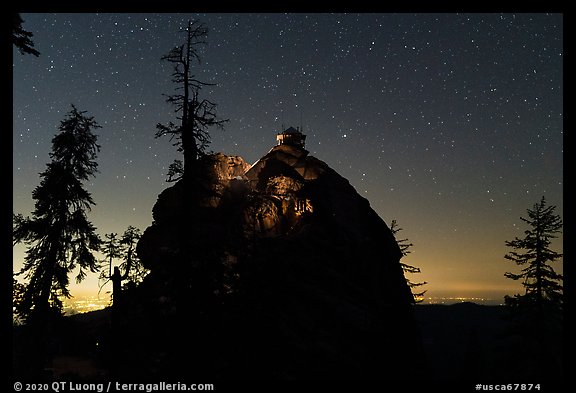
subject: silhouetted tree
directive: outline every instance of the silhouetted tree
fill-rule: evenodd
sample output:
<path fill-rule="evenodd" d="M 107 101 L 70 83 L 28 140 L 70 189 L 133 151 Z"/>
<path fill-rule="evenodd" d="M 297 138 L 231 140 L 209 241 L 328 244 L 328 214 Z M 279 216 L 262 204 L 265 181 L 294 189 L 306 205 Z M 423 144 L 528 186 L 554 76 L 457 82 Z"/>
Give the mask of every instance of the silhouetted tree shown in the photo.
<path fill-rule="evenodd" d="M 19 305 L 22 301 L 25 290 L 25 286 L 17 281 L 18 280 L 13 276 L 13 285 L 12 289 L 13 295 L 13 325 L 19 325 L 22 321 L 17 312 L 20 307 Z"/>
<path fill-rule="evenodd" d="M 563 298 L 562 275 L 555 272 L 550 264 L 561 259 L 563 255 L 550 249 L 551 242 L 561 230 L 563 224 L 560 216 L 554 213 L 556 206 L 546 206 L 546 201 L 543 196 L 539 203 L 534 204 L 532 209 L 527 209 L 528 218 L 519 217 L 529 228 L 524 231 L 525 237 L 506 241 L 506 245 L 514 250 L 506 254 L 505 258 L 523 267 L 519 274 L 506 272 L 505 276 L 513 280 L 521 280 L 526 292 L 522 295 L 517 294 L 513 297 L 505 296 L 505 302 L 508 307 L 510 324 L 507 331 L 510 335 L 523 339 L 510 350 L 516 354 L 516 368 L 531 378 L 557 378 L 563 367 Z"/>
<path fill-rule="evenodd" d="M 168 172 L 168 177 L 167 182 L 173 182 L 177 181 L 181 179 L 184 171 L 183 166 L 183 164 L 181 160 L 176 160 L 171 164 L 170 164 Z"/>
<path fill-rule="evenodd" d="M 176 160 L 169 168 L 168 181 L 180 180 L 183 191 L 183 207 L 181 217 L 183 223 L 196 222 L 202 215 L 201 199 L 210 191 L 211 174 L 207 169 L 210 161 L 204 151 L 210 141 L 209 128 L 214 127 L 223 128 L 224 123 L 229 120 L 218 119 L 216 112 L 217 105 L 210 100 L 199 98 L 202 87 L 210 85 L 197 79 L 194 74 L 194 63 L 200 64 L 200 48 L 205 45 L 208 29 L 199 21 L 189 21 L 187 27 L 182 31 L 186 34 L 185 43 L 174 48 L 161 59 L 173 65 L 172 81 L 176 84 L 176 94 L 168 95 L 166 101 L 173 106 L 180 124 L 171 122 L 167 125 L 157 124 L 156 137 L 168 136 L 183 154 L 183 161 Z M 194 270 L 181 276 L 182 286 L 195 292 L 194 298 L 205 307 L 209 301 L 200 300 L 214 297 L 215 287 L 214 282 L 219 271 L 219 261 L 217 257 L 219 244 L 213 236 L 200 225 L 185 225 L 186 229 L 178 232 L 176 241 L 179 245 L 177 258 L 186 262 L 181 265 L 184 269 Z"/>
<path fill-rule="evenodd" d="M 98 265 L 92 252 L 100 250 L 101 240 L 96 233 L 95 228 L 87 219 L 87 213 L 94 204 L 90 193 L 83 188 L 82 182 L 94 176 L 97 171 L 96 157 L 100 147 L 97 143 L 97 136 L 91 131 L 100 127 L 94 119 L 86 116 L 72 104 L 72 109 L 65 119 L 60 122 L 59 131 L 52 140 L 51 161 L 44 172 L 40 174 L 41 180 L 40 185 L 33 190 L 32 196 L 35 201 L 35 208 L 31 218 L 17 214 L 13 215 L 13 244 L 22 242 L 28 245 L 23 267 L 18 274 L 24 274 L 28 280 L 18 311 L 24 318 L 31 314 L 46 315 L 51 308 L 61 311 L 61 296 L 70 297 L 68 287 L 69 283 L 68 274 L 78 266 L 77 283 L 86 277 L 86 269 L 96 273 Z"/>
<path fill-rule="evenodd" d="M 120 241 L 120 244 L 122 248 L 122 256 L 123 260 L 119 267 L 121 274 L 122 280 L 127 280 L 126 286 L 131 286 L 139 284 L 149 272 L 142 264 L 135 251 L 137 243 L 141 236 L 140 230 L 132 226 L 129 226 L 124 233 Z"/>
<path fill-rule="evenodd" d="M 104 254 L 104 258 L 101 262 L 100 269 L 100 275 L 99 279 L 100 283 L 100 292 L 104 286 L 109 282 L 112 277 L 113 271 L 113 261 L 121 257 L 121 250 L 117 233 L 110 233 L 105 235 L 106 241 L 103 243 L 102 252 Z"/>
<path fill-rule="evenodd" d="M 113 278 L 113 261 L 120 258 L 122 261 L 118 267 L 120 274 L 118 278 L 121 281 L 127 281 L 124 287 L 129 287 L 139 284 L 149 272 L 141 263 L 135 252 L 136 245 L 141 235 L 140 230 L 130 225 L 119 240 L 116 233 L 105 234 L 107 240 L 103 248 L 105 258 L 102 262 L 102 268 L 100 276 L 100 289 Z"/>
<path fill-rule="evenodd" d="M 18 48 L 21 54 L 31 54 L 38 57 L 40 52 L 33 48 L 34 44 L 31 38 L 33 37 L 33 33 L 30 32 L 23 29 L 22 25 L 23 21 L 19 13 L 13 13 L 12 38 L 12 42 L 14 46 Z"/>
<path fill-rule="evenodd" d="M 560 259 L 563 255 L 550 249 L 551 240 L 557 237 L 556 234 L 560 232 L 563 224 L 560 216 L 554 213 L 556 206 L 547 206 L 543 196 L 541 201 L 534 205 L 532 209 L 527 209 L 528 218 L 519 217 L 530 227 L 524 231 L 525 237 L 521 238 L 516 237 L 513 241 L 506 241 L 506 245 L 518 251 L 512 251 L 505 255 L 505 258 L 514 262 L 520 266 L 524 266 L 520 274 L 506 272 L 505 277 L 515 280 L 521 280 L 525 290 L 525 295 L 517 295 L 513 298 L 505 296 L 506 304 L 513 306 L 519 306 L 533 304 L 540 307 L 546 303 L 554 304 L 561 307 L 563 298 L 562 275 L 556 273 L 550 263 Z"/>
<path fill-rule="evenodd" d="M 414 288 L 420 287 L 428 283 L 426 282 L 413 283 L 410 279 L 406 278 L 407 283 L 411 290 L 416 303 L 419 303 L 423 301 L 423 297 L 426 291 L 426 290 L 419 292 L 414 292 Z M 408 243 L 408 239 L 397 239 L 398 246 L 399 246 L 402 253 L 402 257 L 406 256 L 412 251 L 408 250 L 414 245 L 412 243 Z M 414 274 L 417 273 L 421 273 L 421 269 L 401 262 L 400 264 L 405 274 L 406 273 Z M 395 237 L 398 232 L 402 230 L 398 225 L 396 220 L 392 220 L 390 227 L 391 232 Z"/>
<path fill-rule="evenodd" d="M 161 59 L 173 64 L 172 81 L 177 85 L 176 89 L 178 93 L 167 96 L 167 101 L 175 107 L 175 112 L 182 114 L 177 118 L 181 121 L 179 126 L 171 122 L 167 125 L 157 124 L 156 138 L 168 135 L 184 156 L 183 164 L 176 162 L 170 166 L 169 180 L 173 179 L 173 175 L 182 174 L 186 187 L 190 186 L 186 180 L 187 176 L 194 177 L 198 159 L 203 154 L 210 141 L 210 136 L 207 130 L 213 126 L 221 128 L 229 120 L 218 119 L 216 113 L 216 104 L 207 99 L 200 99 L 199 92 L 203 86 L 212 85 L 198 80 L 192 72 L 192 65 L 196 60 L 200 65 L 201 59 L 199 53 L 199 47 L 206 44 L 205 39 L 209 31 L 200 21 L 189 21 L 187 28 L 185 29 L 186 37 L 185 43 L 172 49 L 168 54 L 164 55 Z"/>

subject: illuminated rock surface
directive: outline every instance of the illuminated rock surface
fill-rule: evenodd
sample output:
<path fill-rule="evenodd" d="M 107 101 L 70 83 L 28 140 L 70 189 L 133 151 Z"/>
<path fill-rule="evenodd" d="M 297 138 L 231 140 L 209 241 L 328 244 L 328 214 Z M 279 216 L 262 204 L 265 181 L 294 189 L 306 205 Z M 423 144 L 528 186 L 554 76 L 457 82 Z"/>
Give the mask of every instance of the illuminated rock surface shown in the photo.
<path fill-rule="evenodd" d="M 400 251 L 387 225 L 345 179 L 322 161 L 311 156 L 301 146 L 279 145 L 251 166 L 239 157 L 230 157 L 219 153 L 203 160 L 201 173 L 206 177 L 195 185 L 195 201 L 185 201 L 182 181 L 163 191 L 153 209 L 154 222 L 142 236 L 136 252 L 151 273 L 137 290 L 127 294 L 120 323 L 131 333 L 122 336 L 123 359 L 118 372 L 129 373 L 135 363 L 149 375 L 185 375 L 192 367 L 200 374 L 220 378 L 262 378 L 285 379 L 316 378 L 388 378 L 403 374 L 406 363 L 418 348 L 414 323 L 410 311 L 411 295 L 399 265 Z M 141 348 L 137 342 L 147 342 Z"/>

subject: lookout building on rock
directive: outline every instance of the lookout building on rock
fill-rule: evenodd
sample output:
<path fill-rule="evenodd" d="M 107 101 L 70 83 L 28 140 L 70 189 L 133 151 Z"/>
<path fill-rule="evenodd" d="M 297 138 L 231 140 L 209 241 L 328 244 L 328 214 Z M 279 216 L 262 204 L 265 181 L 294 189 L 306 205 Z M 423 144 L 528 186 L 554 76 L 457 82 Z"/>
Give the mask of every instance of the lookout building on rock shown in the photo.
<path fill-rule="evenodd" d="M 303 148 L 305 147 L 305 143 L 306 135 L 301 133 L 299 127 L 295 130 L 293 127 L 289 127 L 289 128 L 282 132 L 277 134 L 276 141 L 277 139 L 277 145 L 284 145 L 282 144 L 290 145 L 298 147 Z"/>

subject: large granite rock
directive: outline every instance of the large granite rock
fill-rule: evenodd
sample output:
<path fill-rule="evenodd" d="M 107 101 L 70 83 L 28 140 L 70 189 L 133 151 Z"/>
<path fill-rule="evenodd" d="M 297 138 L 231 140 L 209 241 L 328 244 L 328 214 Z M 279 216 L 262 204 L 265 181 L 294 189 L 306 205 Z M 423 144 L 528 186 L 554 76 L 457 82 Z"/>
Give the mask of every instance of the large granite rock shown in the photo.
<path fill-rule="evenodd" d="M 408 364 L 419 349 L 417 334 L 411 314 L 412 297 L 399 263 L 401 252 L 387 225 L 346 180 L 327 165 L 299 146 L 279 145 L 251 166 L 239 158 L 217 154 L 206 158 L 202 164 L 207 177 L 192 208 L 185 199 L 183 185 L 179 182 L 161 193 L 153 210 L 154 222 L 143 234 L 137 249 L 140 259 L 151 272 L 144 282 L 131 296 L 131 309 L 125 312 L 124 325 L 128 333 L 122 343 L 126 360 L 146 370 L 146 375 L 186 375 L 192 366 L 197 373 L 217 378 L 329 379 L 350 378 L 400 378 L 409 374 Z M 147 341 L 146 347 L 137 347 L 136 342 Z"/>

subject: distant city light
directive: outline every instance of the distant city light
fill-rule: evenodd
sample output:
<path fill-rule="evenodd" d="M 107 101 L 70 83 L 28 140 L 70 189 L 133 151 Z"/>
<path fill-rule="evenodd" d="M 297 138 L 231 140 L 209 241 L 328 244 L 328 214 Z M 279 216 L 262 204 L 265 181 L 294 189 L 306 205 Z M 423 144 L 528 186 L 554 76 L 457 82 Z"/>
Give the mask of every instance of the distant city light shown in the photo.
<path fill-rule="evenodd" d="M 443 304 L 447 305 L 468 302 L 474 303 L 482 305 L 503 305 L 502 301 L 497 299 L 486 298 L 478 297 L 424 297 L 424 300 L 419 304 Z"/>
<path fill-rule="evenodd" d="M 64 304 L 63 311 L 65 315 L 70 315 L 90 312 L 100 310 L 110 306 L 110 296 L 97 297 L 99 296 L 80 296 L 69 299 L 65 299 Z"/>

